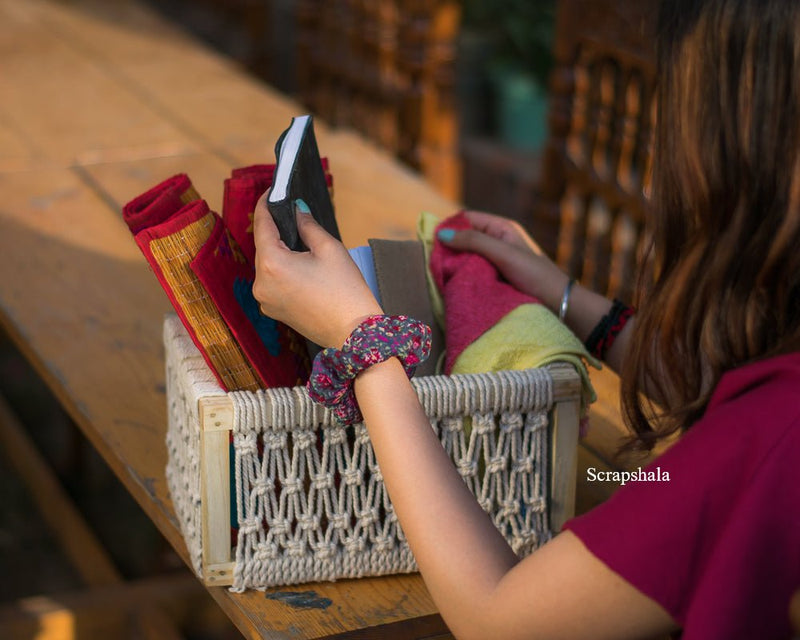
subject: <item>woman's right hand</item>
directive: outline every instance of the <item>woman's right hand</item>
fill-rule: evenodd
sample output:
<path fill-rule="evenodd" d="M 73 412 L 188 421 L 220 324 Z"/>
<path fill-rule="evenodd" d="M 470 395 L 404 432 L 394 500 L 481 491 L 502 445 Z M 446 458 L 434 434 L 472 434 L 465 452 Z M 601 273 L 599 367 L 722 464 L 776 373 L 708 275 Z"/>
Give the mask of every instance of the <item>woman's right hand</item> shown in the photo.
<path fill-rule="evenodd" d="M 465 215 L 471 224 L 471 229 L 456 231 L 451 239 L 439 235 L 439 240 L 450 248 L 477 253 L 493 263 L 503 277 L 516 288 L 537 298 L 553 311 L 558 312 L 564 288 L 569 278 L 542 250 L 539 246 L 526 232 L 519 223 L 504 217 L 476 211 L 466 211 Z"/>

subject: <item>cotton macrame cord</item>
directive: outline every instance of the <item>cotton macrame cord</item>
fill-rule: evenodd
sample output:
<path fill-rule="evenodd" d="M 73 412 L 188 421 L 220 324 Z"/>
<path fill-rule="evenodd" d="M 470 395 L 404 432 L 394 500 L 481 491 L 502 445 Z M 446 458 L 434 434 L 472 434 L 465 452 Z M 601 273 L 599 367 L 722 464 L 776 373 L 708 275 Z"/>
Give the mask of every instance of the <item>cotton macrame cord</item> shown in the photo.
<path fill-rule="evenodd" d="M 233 590 L 340 578 L 417 571 L 416 565 L 390 503 L 363 423 L 347 428 L 335 425 L 329 410 L 319 410 L 301 388 L 229 393 L 234 403 L 237 507 L 240 521 Z M 546 371 L 535 370 L 500 374 L 421 378 L 412 382 L 442 441 L 464 479 L 517 553 L 526 554 L 549 537 L 543 464 L 547 438 L 547 412 L 552 404 L 552 381 Z M 259 460 L 253 433 L 259 433 L 265 444 Z M 464 416 L 472 420 L 472 432 L 467 436 L 464 431 Z"/>
<path fill-rule="evenodd" d="M 391 505 L 364 425 L 337 426 L 330 411 L 313 403 L 303 387 L 228 393 L 234 406 L 234 453 L 235 500 L 239 527 L 235 556 L 233 590 L 416 571 L 417 567 Z M 548 415 L 553 403 L 553 382 L 546 368 L 498 373 L 422 377 L 411 381 L 437 435 L 470 489 L 517 553 L 525 555 L 551 537 L 547 515 Z M 164 324 L 170 406 L 167 481 L 195 571 L 202 576 L 198 397 L 220 395 L 219 387 L 177 319 Z"/>
<path fill-rule="evenodd" d="M 202 517 L 200 495 L 200 421 L 198 411 L 198 400 L 205 397 L 219 396 L 221 392 L 219 384 L 178 318 L 169 315 L 164 322 L 164 335 L 166 370 L 166 393 L 168 400 L 168 425 L 166 439 L 168 455 L 166 478 L 175 513 L 182 530 L 193 567 L 198 576 L 202 577 Z"/>

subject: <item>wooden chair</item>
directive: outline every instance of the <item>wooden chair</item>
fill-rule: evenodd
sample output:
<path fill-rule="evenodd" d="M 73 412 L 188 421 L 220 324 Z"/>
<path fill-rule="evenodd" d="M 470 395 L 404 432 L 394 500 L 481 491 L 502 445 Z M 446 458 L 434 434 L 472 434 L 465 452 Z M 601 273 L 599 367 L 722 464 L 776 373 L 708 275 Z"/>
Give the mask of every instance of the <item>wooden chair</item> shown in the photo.
<path fill-rule="evenodd" d="M 460 18 L 460 3 L 456 0 L 298 0 L 297 5 L 297 68 L 300 99 L 313 111 L 333 124 L 357 129 L 422 173 L 444 194 L 457 198 L 459 191 L 455 90 L 455 44 Z"/>
<path fill-rule="evenodd" d="M 544 153 L 540 188 L 533 206 L 533 229 L 535 237 L 562 267 L 585 284 L 602 293 L 630 301 L 635 282 L 636 262 L 644 242 L 642 231 L 648 205 L 649 171 L 653 136 L 655 60 L 654 31 L 658 2 L 649 0 L 633 3 L 622 0 L 560 0 L 558 5 L 549 120 L 549 138 Z"/>

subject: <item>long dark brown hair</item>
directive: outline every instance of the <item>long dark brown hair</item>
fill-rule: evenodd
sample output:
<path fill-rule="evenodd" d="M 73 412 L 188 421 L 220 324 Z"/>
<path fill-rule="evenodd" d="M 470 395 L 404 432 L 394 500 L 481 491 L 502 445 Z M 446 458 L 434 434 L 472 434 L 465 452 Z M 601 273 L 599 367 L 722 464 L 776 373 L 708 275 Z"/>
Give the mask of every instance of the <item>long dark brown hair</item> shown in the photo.
<path fill-rule="evenodd" d="M 648 264 L 639 285 L 637 318 L 622 374 L 622 413 L 636 433 L 635 446 L 649 450 L 662 437 L 690 427 L 704 412 L 715 387 L 724 372 L 765 357 L 800 349 L 800 2 L 790 0 L 664 0 L 659 16 L 657 118 L 652 181 L 651 246 Z"/>

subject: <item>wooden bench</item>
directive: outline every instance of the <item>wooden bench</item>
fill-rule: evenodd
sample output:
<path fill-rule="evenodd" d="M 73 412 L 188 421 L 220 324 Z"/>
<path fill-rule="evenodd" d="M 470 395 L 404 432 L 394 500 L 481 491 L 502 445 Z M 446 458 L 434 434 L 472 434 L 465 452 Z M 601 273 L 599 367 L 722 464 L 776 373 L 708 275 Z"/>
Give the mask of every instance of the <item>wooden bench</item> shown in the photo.
<path fill-rule="evenodd" d="M 165 484 L 165 429 L 164 360 L 161 339 L 162 317 L 171 307 L 120 217 L 121 204 L 158 181 L 177 172 L 186 172 L 213 209 L 220 208 L 223 180 L 232 168 L 270 160 L 275 138 L 302 107 L 253 80 L 132 0 L 104 3 L 80 0 L 68 3 L 0 0 L 0 38 L 5 44 L 0 86 L 0 229 L 0 323 L 138 503 L 184 560 L 188 559 Z M 208 591 L 247 638 L 447 638 L 447 630 L 418 574 L 305 585 L 300 589 L 234 594 L 221 587 Z M 320 124 L 317 135 L 323 152 L 331 158 L 341 232 L 348 247 L 364 243 L 368 237 L 409 238 L 418 215 L 424 209 L 445 217 L 458 208 L 415 174 L 354 133 L 335 132 Z M 608 468 L 621 432 L 615 376 L 604 371 L 592 376 L 600 397 L 591 412 L 592 430 L 579 448 L 578 512 L 609 496 L 612 484 L 585 482 L 586 467 Z M 325 608 L 304 607 L 277 591 L 312 591 L 332 602 Z"/>

